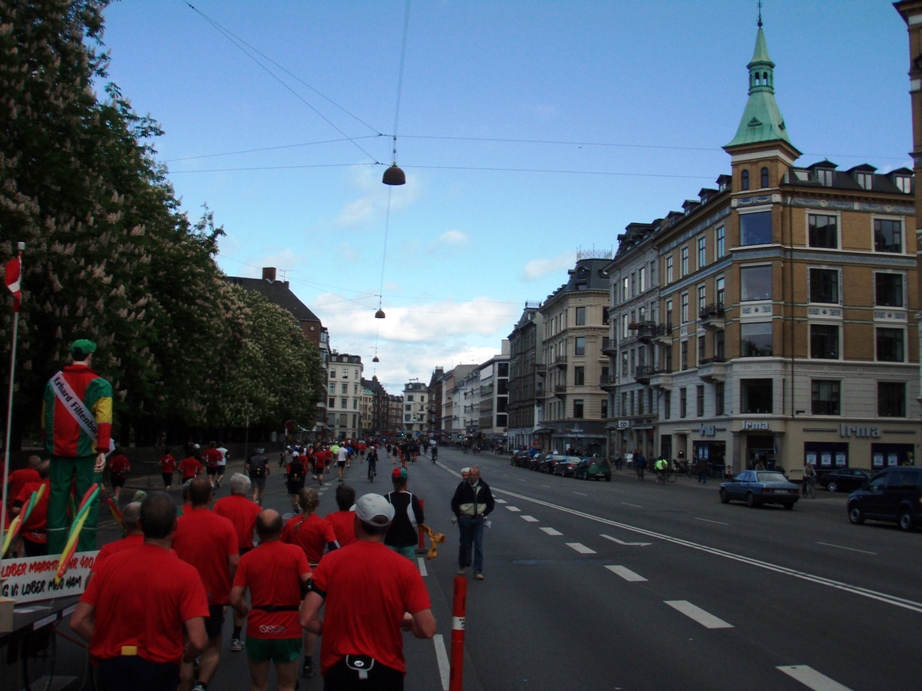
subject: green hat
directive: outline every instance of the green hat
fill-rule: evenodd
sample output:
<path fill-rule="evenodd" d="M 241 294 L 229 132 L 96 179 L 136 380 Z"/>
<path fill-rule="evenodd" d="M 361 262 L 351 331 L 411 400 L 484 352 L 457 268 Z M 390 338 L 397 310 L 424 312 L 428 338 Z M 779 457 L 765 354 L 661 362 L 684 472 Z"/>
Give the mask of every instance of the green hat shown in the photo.
<path fill-rule="evenodd" d="M 95 352 L 97 348 L 96 343 L 87 339 L 78 339 L 71 344 L 71 354 L 84 356 Z"/>

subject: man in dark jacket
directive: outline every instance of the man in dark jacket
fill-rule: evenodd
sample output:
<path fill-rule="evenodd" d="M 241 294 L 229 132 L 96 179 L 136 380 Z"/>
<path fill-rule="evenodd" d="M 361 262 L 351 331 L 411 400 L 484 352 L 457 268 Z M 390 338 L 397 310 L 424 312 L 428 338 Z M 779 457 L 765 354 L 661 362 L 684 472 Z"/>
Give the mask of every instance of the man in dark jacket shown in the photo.
<path fill-rule="evenodd" d="M 483 562 L 482 545 L 484 524 L 489 525 L 485 518 L 493 511 L 495 504 L 490 488 L 480 477 L 480 467 L 474 466 L 470 468 L 468 478 L 459 484 L 451 501 L 451 510 L 457 518 L 460 531 L 459 562 L 458 575 L 464 575 L 465 569 L 471 562 L 471 552 L 473 547 L 473 557 L 474 579 L 483 580 Z"/>

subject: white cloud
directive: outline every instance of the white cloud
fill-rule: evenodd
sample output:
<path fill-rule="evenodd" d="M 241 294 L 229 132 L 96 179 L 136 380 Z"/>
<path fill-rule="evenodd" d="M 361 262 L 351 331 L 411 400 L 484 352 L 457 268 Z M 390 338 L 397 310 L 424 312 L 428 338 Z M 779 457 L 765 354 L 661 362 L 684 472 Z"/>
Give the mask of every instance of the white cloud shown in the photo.
<path fill-rule="evenodd" d="M 334 222 L 338 227 L 354 227 L 378 218 L 384 219 L 387 209 L 389 192 L 391 212 L 402 211 L 414 203 L 421 196 L 423 184 L 422 178 L 407 172 L 407 182 L 404 186 L 388 187 L 381 182 L 383 171 L 381 166 L 356 167 L 352 172 L 351 186 L 359 192 L 358 198 L 346 204 Z"/>
<path fill-rule="evenodd" d="M 469 243 L 469 237 L 466 233 L 456 230 L 448 230 L 438 237 L 435 241 L 431 243 L 427 249 L 428 253 L 432 254 L 448 250 L 455 251 L 468 245 Z"/>
<path fill-rule="evenodd" d="M 523 267 L 522 278 L 527 281 L 531 281 L 539 279 L 550 274 L 555 273 L 572 268 L 575 262 L 575 252 L 566 252 L 550 259 L 536 259 L 529 262 Z"/>

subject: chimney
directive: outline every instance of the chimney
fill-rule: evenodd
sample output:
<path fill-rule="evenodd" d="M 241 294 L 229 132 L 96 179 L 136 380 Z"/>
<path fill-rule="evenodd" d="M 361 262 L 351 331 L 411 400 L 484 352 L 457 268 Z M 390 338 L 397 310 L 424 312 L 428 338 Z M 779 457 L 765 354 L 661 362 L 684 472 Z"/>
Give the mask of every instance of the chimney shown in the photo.
<path fill-rule="evenodd" d="M 274 281 L 276 280 L 276 267 L 264 267 L 262 270 L 262 276 L 263 280 Z"/>

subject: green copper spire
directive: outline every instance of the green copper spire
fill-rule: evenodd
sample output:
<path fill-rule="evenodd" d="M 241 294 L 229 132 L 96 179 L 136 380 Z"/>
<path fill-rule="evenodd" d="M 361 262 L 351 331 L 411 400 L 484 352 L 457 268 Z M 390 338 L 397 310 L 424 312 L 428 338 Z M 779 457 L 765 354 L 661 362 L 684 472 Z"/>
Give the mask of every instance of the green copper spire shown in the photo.
<path fill-rule="evenodd" d="M 748 65 L 749 73 L 749 97 L 735 138 L 723 148 L 781 140 L 791 145 L 783 118 L 774 97 L 773 74 L 774 63 L 770 60 L 760 20 L 753 57 Z"/>

